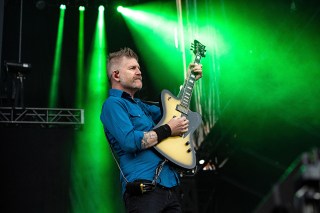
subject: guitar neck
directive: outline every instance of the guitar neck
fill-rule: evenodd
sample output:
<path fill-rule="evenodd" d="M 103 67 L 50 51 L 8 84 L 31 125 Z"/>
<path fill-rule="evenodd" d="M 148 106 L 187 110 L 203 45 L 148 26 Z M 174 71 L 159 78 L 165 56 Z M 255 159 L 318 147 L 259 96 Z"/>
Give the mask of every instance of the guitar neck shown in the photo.
<path fill-rule="evenodd" d="M 181 105 L 186 108 L 189 108 L 192 94 L 195 81 L 196 81 L 196 75 L 192 72 L 190 72 L 183 86 L 183 88 L 181 98 Z M 201 55 L 197 54 L 196 55 L 194 62 L 195 64 L 199 64 L 201 59 Z"/>

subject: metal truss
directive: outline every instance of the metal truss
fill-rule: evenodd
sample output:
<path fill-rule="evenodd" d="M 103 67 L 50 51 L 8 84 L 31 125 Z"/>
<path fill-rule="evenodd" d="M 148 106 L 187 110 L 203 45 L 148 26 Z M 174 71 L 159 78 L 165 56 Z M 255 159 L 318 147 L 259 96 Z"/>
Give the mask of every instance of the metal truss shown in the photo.
<path fill-rule="evenodd" d="M 5 124 L 9 125 L 12 124 L 19 125 L 34 124 L 44 126 L 52 126 L 73 125 L 78 126 L 84 124 L 84 109 L 53 108 L 32 108 L 10 107 L 0 107 L 0 125 Z"/>

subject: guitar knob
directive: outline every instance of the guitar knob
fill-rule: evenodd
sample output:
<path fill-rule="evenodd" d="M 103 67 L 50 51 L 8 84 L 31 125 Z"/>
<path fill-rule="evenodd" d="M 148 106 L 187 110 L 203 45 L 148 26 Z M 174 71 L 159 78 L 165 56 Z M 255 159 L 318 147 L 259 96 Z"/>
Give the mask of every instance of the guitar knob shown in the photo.
<path fill-rule="evenodd" d="M 190 153 L 191 152 L 191 148 L 190 147 L 187 151 L 187 153 Z"/>
<path fill-rule="evenodd" d="M 184 144 L 187 146 L 191 143 L 188 141 Z"/>

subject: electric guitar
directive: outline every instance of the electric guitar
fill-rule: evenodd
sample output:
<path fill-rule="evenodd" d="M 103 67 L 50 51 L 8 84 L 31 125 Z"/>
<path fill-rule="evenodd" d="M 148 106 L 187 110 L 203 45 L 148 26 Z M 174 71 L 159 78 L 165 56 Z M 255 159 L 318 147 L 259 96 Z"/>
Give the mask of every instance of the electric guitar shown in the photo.
<path fill-rule="evenodd" d="M 181 136 L 176 136 L 167 138 L 158 144 L 154 147 L 160 154 L 173 163 L 185 169 L 191 169 L 195 168 L 196 164 L 196 156 L 194 146 L 192 140 L 192 135 L 194 131 L 198 128 L 202 121 L 201 115 L 199 113 L 191 111 L 189 108 L 193 87 L 196 80 L 196 75 L 191 72 L 187 78 L 180 93 L 179 98 L 175 97 L 171 92 L 167 90 L 163 90 L 161 93 L 161 104 L 163 111 L 163 116 L 159 123 L 154 127 L 156 128 L 167 123 L 174 117 L 186 117 L 189 121 L 189 126 L 188 131 Z M 194 63 L 200 64 L 201 58 L 205 56 L 205 46 L 195 39 L 193 44 L 191 44 L 191 49 L 195 55 Z"/>

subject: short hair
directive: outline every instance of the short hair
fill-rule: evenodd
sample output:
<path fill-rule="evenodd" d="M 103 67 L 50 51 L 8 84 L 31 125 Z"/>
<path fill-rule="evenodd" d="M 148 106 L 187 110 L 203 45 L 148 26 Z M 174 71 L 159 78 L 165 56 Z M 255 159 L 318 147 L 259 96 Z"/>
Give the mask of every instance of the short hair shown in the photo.
<path fill-rule="evenodd" d="M 123 48 L 122 48 L 118 51 L 110 53 L 108 57 L 107 64 L 107 71 L 109 83 L 111 84 L 111 77 L 112 73 L 114 70 L 114 66 L 118 66 L 120 63 L 123 57 L 132 58 L 136 59 L 138 62 L 138 57 L 136 53 L 131 49 L 127 47 Z"/>

